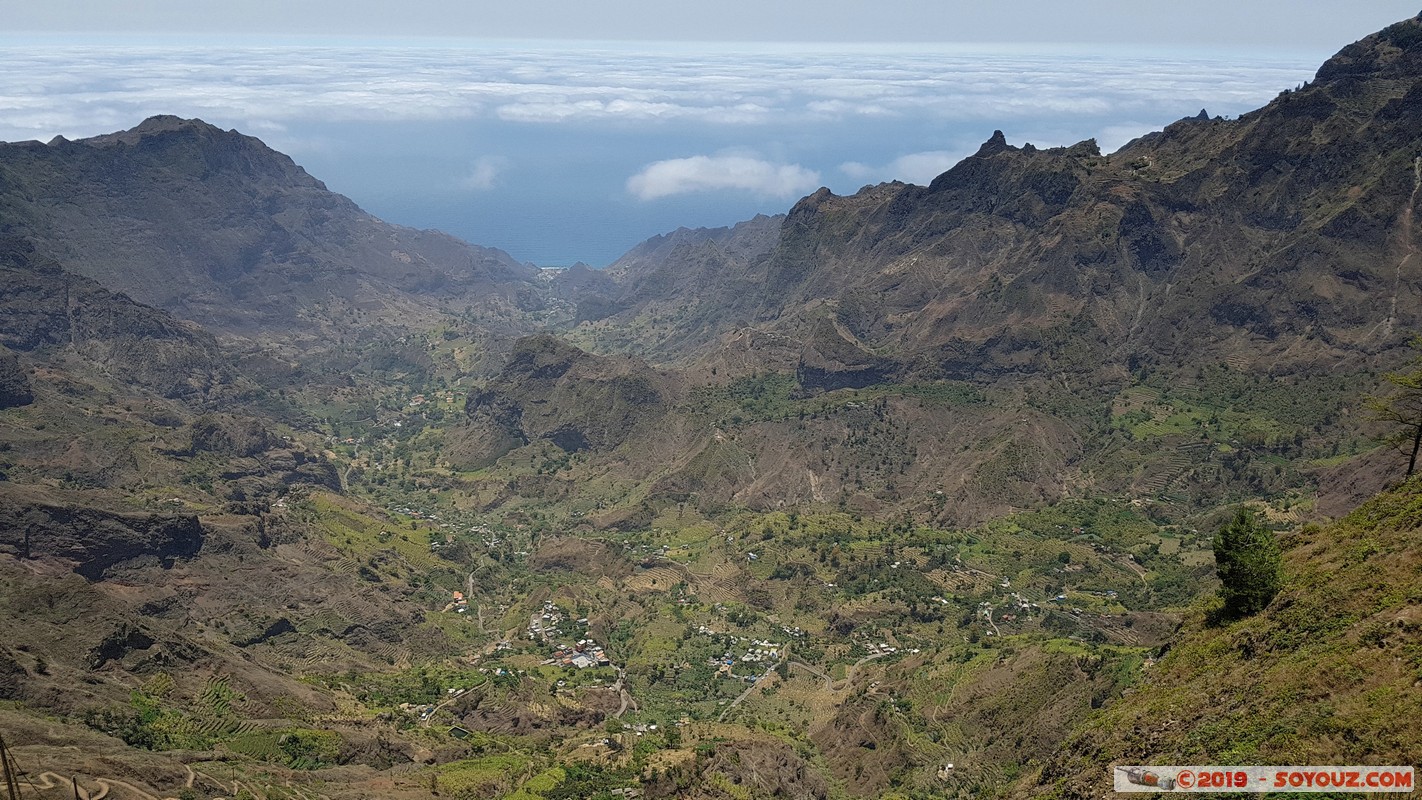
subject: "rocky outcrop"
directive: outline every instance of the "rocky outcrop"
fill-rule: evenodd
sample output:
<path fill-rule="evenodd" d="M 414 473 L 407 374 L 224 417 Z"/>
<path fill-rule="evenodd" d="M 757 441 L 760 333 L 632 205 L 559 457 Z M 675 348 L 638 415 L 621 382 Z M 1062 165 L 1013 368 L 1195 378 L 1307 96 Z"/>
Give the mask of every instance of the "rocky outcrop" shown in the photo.
<path fill-rule="evenodd" d="M 171 398 L 204 395 L 237 379 L 228 367 L 214 337 L 191 324 L 178 321 L 165 312 L 137 303 L 36 254 L 34 245 L 26 239 L 0 236 L 0 345 L 16 351 L 44 356 L 65 352 L 95 364 L 104 373 Z M 0 376 L 9 371 L 0 358 Z"/>
<path fill-rule="evenodd" d="M 270 432 L 261 421 L 247 417 L 236 417 L 231 415 L 205 414 L 194 420 L 190 428 L 191 440 L 190 453 L 208 452 L 240 457 L 251 457 L 280 446 L 282 441 Z"/>
<path fill-rule="evenodd" d="M 886 381 L 894 374 L 896 365 L 886 359 L 881 358 L 864 348 L 830 319 L 822 319 L 805 345 L 796 371 L 797 381 L 802 388 L 809 391 L 830 391 L 843 388 L 862 388 Z"/>
<path fill-rule="evenodd" d="M 32 403 L 34 399 L 33 391 L 26 372 L 18 360 L 15 354 L 4 347 L 0 347 L 0 409 L 26 405 Z"/>
<path fill-rule="evenodd" d="M 14 657 L 12 652 L 7 648 L 0 648 L 0 700 L 16 700 L 22 697 L 25 684 L 29 676 L 27 671 Z"/>
<path fill-rule="evenodd" d="M 252 630 L 239 630 L 233 633 L 231 639 L 234 644 L 240 647 L 247 647 L 265 642 L 283 635 L 293 633 L 297 630 L 290 620 L 285 617 L 281 617 L 271 621 L 266 621 L 262 627 Z"/>
<path fill-rule="evenodd" d="M 469 463 L 488 464 L 516 446 L 538 439 L 548 440 L 567 452 L 613 449 L 666 412 L 671 397 L 679 391 L 668 377 L 635 358 L 594 356 L 548 335 L 520 339 L 502 371 L 482 390 L 471 392 L 465 404 L 469 423 L 460 443 L 449 451 Z"/>
<path fill-rule="evenodd" d="M 23 559 L 55 557 L 72 561 L 76 572 L 91 580 L 98 580 L 107 569 L 122 562 L 143 557 L 153 557 L 164 563 L 196 555 L 204 543 L 204 531 L 197 518 L 191 515 L 125 513 L 5 493 L 0 495 L 0 550 Z"/>
<path fill-rule="evenodd" d="M 136 625 L 124 623 L 115 628 L 89 651 L 89 665 L 91 669 L 99 669 L 111 661 L 122 660 L 135 651 L 151 649 L 157 642 L 153 637 Z"/>

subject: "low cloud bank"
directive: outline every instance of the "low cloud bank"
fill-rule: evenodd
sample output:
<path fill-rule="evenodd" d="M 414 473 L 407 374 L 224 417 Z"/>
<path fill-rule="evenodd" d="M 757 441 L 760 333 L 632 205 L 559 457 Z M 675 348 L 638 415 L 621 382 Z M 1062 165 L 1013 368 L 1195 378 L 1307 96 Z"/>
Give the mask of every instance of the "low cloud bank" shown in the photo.
<path fill-rule="evenodd" d="M 750 156 L 737 155 L 697 156 L 659 161 L 648 165 L 627 180 L 626 189 L 637 198 L 646 201 L 685 193 L 727 190 L 747 191 L 760 196 L 778 198 L 794 198 L 812 191 L 821 184 L 820 174 L 797 164 L 778 164 Z"/>

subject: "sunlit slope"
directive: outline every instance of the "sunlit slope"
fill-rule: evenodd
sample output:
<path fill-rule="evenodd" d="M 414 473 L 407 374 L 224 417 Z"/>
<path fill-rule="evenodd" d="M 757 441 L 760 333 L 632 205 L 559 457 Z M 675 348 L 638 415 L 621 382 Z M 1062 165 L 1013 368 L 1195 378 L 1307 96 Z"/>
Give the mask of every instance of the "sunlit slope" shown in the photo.
<path fill-rule="evenodd" d="M 1398 489 L 1381 494 L 1329 527 L 1309 526 L 1283 535 L 1285 586 L 1265 611 L 1252 618 L 1220 624 L 1212 622 L 1214 605 L 1200 606 L 1188 617 L 1184 633 L 1141 684 L 1082 729 L 1035 778 L 1019 787 L 1022 796 L 1098 797 L 1110 788 L 1109 764 L 1184 764 L 1419 765 L 1418 719 L 1422 717 L 1422 487 L 1422 480 L 1414 479 Z"/>

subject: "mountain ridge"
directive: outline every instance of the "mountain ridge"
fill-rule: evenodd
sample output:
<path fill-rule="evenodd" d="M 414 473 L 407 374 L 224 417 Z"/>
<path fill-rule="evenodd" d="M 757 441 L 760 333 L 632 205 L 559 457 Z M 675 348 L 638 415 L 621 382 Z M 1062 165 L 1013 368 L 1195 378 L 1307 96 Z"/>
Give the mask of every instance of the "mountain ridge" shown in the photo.
<path fill-rule="evenodd" d="M 1329 527 L 1308 524 L 1389 480 L 1389 453 L 1371 449 L 1360 403 L 1422 315 L 1411 231 L 1422 177 L 1422 24 L 1412 19 L 1344 50 L 1316 81 L 1236 120 L 1191 116 L 1106 156 L 1091 141 L 1057 149 L 1010 145 L 1002 132 L 927 186 L 884 183 L 843 198 L 821 189 L 780 216 L 654 237 L 610 271 L 531 272 L 484 251 L 379 225 L 252 139 L 170 116 L 97 139 L 0 148 L 0 596 L 0 720 L 27 734 L 26 764 L 127 780 L 153 794 L 320 794 L 341 797 L 615 797 L 636 786 L 646 797 L 1100 797 L 1112 761 L 1295 759 L 1413 758 L 1415 733 L 1389 710 L 1416 706 L 1419 489 L 1415 479 Z M 1255 619 L 1213 624 L 1211 532 L 1242 503 L 1281 534 L 1285 586 Z M 163 309 L 101 280 L 120 276 L 140 290 L 164 270 L 191 270 Z M 88 239 L 68 238 L 79 212 L 94 215 Z M 120 258 L 96 248 L 113 235 Z"/>
<path fill-rule="evenodd" d="M 0 231 L 32 240 L 39 253 L 129 295 L 223 333 L 259 338 L 264 331 L 299 333 L 311 339 L 357 333 L 361 328 L 395 330 L 433 324 L 448 313 L 482 312 L 500 328 L 519 318 L 521 307 L 540 306 L 532 266 L 519 263 L 502 251 L 470 245 L 441 233 L 403 228 L 377 220 L 259 140 L 198 121 L 158 115 L 127 131 L 85 139 L 0 145 Z"/>
<path fill-rule="evenodd" d="M 660 289 L 658 305 L 724 308 L 720 317 L 698 317 L 698 336 L 673 339 L 652 328 L 648 341 L 617 344 L 671 363 L 709 358 L 718 339 L 747 324 L 792 335 L 805 331 L 816 314 L 834 315 L 870 350 L 888 353 L 910 373 L 929 369 L 941 350 L 965 352 L 969 368 L 990 369 L 1028 358 L 1035 369 L 1074 372 L 1104 363 L 1170 360 L 1191 351 L 1250 352 L 1250 361 L 1368 358 L 1401 345 L 1405 337 L 1376 336 L 1417 326 L 1422 297 L 1409 243 L 1382 232 L 1405 217 L 1414 188 L 1411 152 L 1418 153 L 1416 93 L 1405 77 L 1415 64 L 1417 20 L 1412 18 L 1350 46 L 1322 66 L 1315 81 L 1235 120 L 1189 117 L 1103 156 L 1092 140 L 1061 148 L 1014 147 L 998 130 L 973 154 L 923 187 L 890 182 L 842 198 L 823 189 L 797 202 L 784 220 L 773 253 L 742 269 L 714 301 L 699 281 L 679 295 Z M 1078 323 L 1094 342 L 1089 359 L 1043 358 L 1031 341 Z M 633 273 L 628 272 L 621 319 L 648 315 Z M 1374 287 L 1389 287 L 1392 300 L 1380 316 L 1370 297 Z M 667 252 L 662 267 L 640 266 L 641 275 L 678 271 Z"/>

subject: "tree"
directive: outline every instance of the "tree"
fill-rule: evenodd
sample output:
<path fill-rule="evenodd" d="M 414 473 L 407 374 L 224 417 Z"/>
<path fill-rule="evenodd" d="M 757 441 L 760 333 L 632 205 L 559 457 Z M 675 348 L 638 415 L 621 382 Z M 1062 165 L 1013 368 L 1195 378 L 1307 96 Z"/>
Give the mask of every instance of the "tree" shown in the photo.
<path fill-rule="evenodd" d="M 1222 583 L 1220 594 L 1224 602 L 1226 615 L 1233 617 L 1249 616 L 1265 608 L 1277 593 L 1280 585 L 1281 553 L 1273 532 L 1264 525 L 1253 511 L 1241 506 L 1236 512 L 1232 520 L 1221 527 L 1214 538 L 1213 547 L 1218 575 Z"/>
<path fill-rule="evenodd" d="M 1382 377 L 1395 388 L 1388 396 L 1369 397 L 1366 402 L 1374 420 L 1394 424 L 1397 428 L 1384 438 L 1384 442 L 1397 446 L 1409 454 L 1406 477 L 1411 477 L 1416 471 L 1419 453 L 1422 448 L 1422 352 L 1418 352 L 1404 371 L 1388 373 Z M 1410 343 L 1415 350 L 1422 351 L 1422 335 Z"/>

